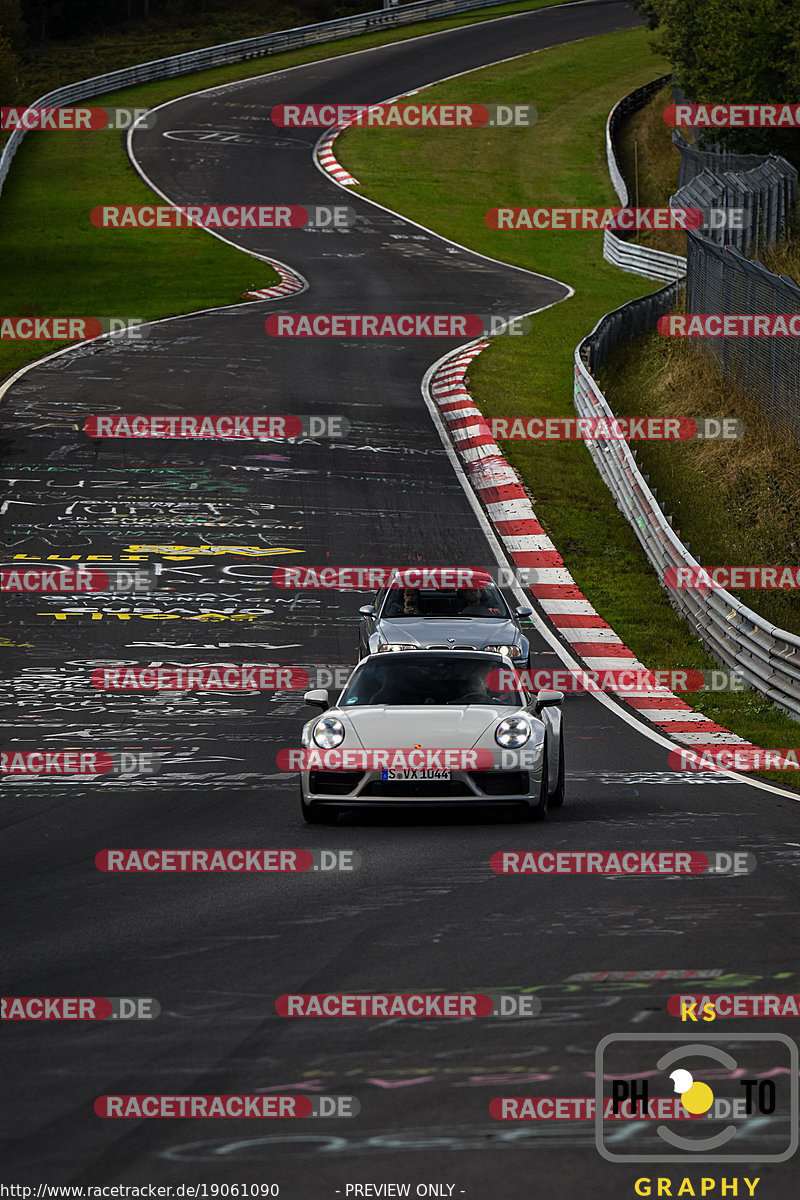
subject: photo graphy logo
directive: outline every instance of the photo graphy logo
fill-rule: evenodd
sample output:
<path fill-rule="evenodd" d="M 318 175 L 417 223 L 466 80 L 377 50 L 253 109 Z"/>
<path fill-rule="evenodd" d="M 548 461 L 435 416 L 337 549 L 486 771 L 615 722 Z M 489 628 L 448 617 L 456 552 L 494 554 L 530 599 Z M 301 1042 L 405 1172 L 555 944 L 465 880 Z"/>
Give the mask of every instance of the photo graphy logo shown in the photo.
<path fill-rule="evenodd" d="M 794 1155 L 798 1146 L 798 1049 L 796 1043 L 781 1033 L 749 1033 L 738 1036 L 714 1034 L 704 1031 L 690 1034 L 609 1034 L 598 1044 L 595 1061 L 595 1142 L 600 1155 L 612 1162 L 784 1162 Z M 644 1111 L 658 1098 L 679 1095 L 681 1109 L 692 1119 L 690 1124 L 682 1117 L 677 1128 L 665 1121 L 641 1137 L 621 1138 L 604 1114 L 610 1097 L 612 1113 L 623 1103 L 639 1104 Z M 762 1079 L 767 1063 L 771 1078 Z"/>

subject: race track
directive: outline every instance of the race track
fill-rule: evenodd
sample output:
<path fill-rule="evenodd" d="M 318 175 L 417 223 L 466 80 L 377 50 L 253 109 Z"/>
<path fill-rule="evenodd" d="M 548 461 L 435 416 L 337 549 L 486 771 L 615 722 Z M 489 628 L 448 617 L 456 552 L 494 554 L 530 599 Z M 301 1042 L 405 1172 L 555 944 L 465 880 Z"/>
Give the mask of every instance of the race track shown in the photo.
<path fill-rule="evenodd" d="M 361 593 L 280 591 L 269 583 L 274 565 L 497 562 L 497 554 L 420 394 L 424 373 L 459 340 L 275 339 L 263 331 L 269 312 L 534 312 L 566 298 L 569 286 L 478 256 L 336 187 L 312 162 L 319 130 L 277 131 L 268 114 L 279 102 L 375 102 L 505 58 L 640 23 L 627 4 L 594 0 L 441 33 L 190 95 L 158 109 L 156 124 L 131 139 L 137 169 L 172 203 L 350 204 L 359 218 L 349 231 L 230 231 L 233 244 L 289 265 L 309 286 L 282 302 L 254 302 L 152 324 L 141 343 L 92 343 L 34 365 L 4 393 L 5 554 L 141 556 L 164 564 L 160 589 L 141 600 L 23 595 L 7 600 L 6 743 L 16 749 L 138 746 L 162 755 L 161 773 L 128 781 L 4 783 L 2 866 L 10 894 L 4 994 L 22 996 L 155 996 L 163 1011 L 156 1022 L 7 1024 L 6 1061 L 14 1092 L 3 1123 L 7 1175 L 16 1183 L 279 1183 L 281 1197 L 334 1197 L 355 1183 L 454 1184 L 453 1197 L 520 1200 L 551 1190 L 566 1200 L 632 1195 L 636 1177 L 670 1173 L 669 1164 L 609 1163 L 595 1151 L 593 1122 L 494 1122 L 487 1107 L 495 1096 L 593 1096 L 595 1046 L 607 1033 L 686 1033 L 665 1005 L 675 991 L 791 991 L 797 986 L 784 932 L 797 918 L 797 801 L 778 790 L 670 770 L 667 750 L 611 703 L 579 695 L 566 698 L 568 803 L 541 826 L 494 814 L 347 816 L 329 828 L 305 828 L 297 807 L 297 781 L 275 763 L 311 714 L 298 694 L 98 692 L 89 678 L 96 666 L 244 662 L 339 667 L 354 663 Z M 343 414 L 352 429 L 342 442 L 92 442 L 76 429 L 92 413 L 256 413 Z M 274 1014 L 280 993 L 528 990 L 542 999 L 541 1016 L 516 1020 L 287 1020 Z M 502 878 L 488 868 L 498 849 L 753 851 L 758 870 L 741 878 Z M 358 872 L 302 875 L 118 875 L 98 872 L 93 858 L 104 847 L 220 847 L 353 848 L 363 860 Z M 357 1118 L 298 1121 L 99 1120 L 91 1106 L 99 1094 L 249 1094 L 262 1091 L 356 1095 L 362 1107 Z M 791 1165 L 761 1161 L 787 1143 L 787 1120 L 762 1116 L 748 1142 L 750 1163 L 672 1167 L 672 1176 L 760 1176 L 758 1196 L 787 1200 L 797 1192 Z M 749 1076 L 789 1083 L 774 1046 L 740 1048 Z M 659 1148 L 654 1131 L 641 1122 L 617 1138 L 647 1154 Z M 532 628 L 533 666 L 558 667 L 557 652 Z M 792 1022 L 737 1020 L 734 1035 L 792 1030 Z M 185 133 L 241 134 L 243 141 L 200 140 Z M 686 985 L 660 972 L 697 973 Z"/>

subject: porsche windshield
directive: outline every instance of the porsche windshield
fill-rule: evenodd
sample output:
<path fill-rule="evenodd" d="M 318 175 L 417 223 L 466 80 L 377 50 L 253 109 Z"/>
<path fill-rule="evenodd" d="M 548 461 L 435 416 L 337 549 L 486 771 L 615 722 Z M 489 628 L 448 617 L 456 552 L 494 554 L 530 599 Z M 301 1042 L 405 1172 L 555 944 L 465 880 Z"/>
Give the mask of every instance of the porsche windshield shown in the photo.
<path fill-rule="evenodd" d="M 485 586 L 477 588 L 447 589 L 389 588 L 381 613 L 381 618 L 396 619 L 411 616 L 453 618 L 466 617 L 510 620 L 509 610 L 496 584 L 489 582 Z"/>
<path fill-rule="evenodd" d="M 513 707 L 525 706 L 525 696 L 515 687 L 513 670 L 496 660 L 476 659 L 426 653 L 424 660 L 414 655 L 413 659 L 405 657 L 408 652 L 392 652 L 366 660 L 355 673 L 338 703 L 339 707 L 378 705 L 400 706 L 485 704 Z"/>

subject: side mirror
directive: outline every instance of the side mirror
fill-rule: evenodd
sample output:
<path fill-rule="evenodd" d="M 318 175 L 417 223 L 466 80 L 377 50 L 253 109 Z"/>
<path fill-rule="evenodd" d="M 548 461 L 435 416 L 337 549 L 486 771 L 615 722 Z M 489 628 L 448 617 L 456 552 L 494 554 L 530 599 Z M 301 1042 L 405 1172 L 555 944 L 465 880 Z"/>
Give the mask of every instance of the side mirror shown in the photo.
<path fill-rule="evenodd" d="M 515 615 L 520 618 L 526 617 L 531 615 L 533 610 L 531 608 L 524 606 L 519 606 L 515 608 Z"/>
<path fill-rule="evenodd" d="M 564 699 L 564 693 L 560 691 L 546 690 L 540 690 L 537 694 L 535 705 L 535 711 L 538 712 L 543 708 L 549 706 L 560 706 Z"/>
<path fill-rule="evenodd" d="M 309 691 L 304 694 L 304 702 L 308 705 L 324 710 L 330 707 L 330 701 L 327 689 L 315 689 Z"/>
<path fill-rule="evenodd" d="M 375 607 L 373 604 L 370 604 L 359 607 L 359 613 L 364 616 L 375 616 Z"/>

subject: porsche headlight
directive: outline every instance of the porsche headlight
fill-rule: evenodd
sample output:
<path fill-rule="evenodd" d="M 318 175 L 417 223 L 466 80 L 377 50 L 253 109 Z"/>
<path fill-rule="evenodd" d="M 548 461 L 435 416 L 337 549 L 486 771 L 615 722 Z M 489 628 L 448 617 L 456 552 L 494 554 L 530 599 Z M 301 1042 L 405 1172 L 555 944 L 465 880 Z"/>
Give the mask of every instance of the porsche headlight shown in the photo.
<path fill-rule="evenodd" d="M 420 648 L 411 644 L 386 644 L 378 647 L 378 653 L 413 650 Z"/>
<path fill-rule="evenodd" d="M 324 749 L 331 749 L 339 746 L 345 737 L 345 731 L 342 722 L 332 717 L 324 717 L 318 721 L 314 727 L 312 737 L 317 746 Z"/>
<path fill-rule="evenodd" d="M 515 749 L 525 745 L 531 737 L 532 729 L 526 718 L 522 716 L 511 716 L 502 720 L 495 731 L 495 740 L 501 747 Z"/>
<path fill-rule="evenodd" d="M 517 645 L 500 644 L 498 645 L 489 645 L 484 647 L 485 651 L 490 652 L 501 653 L 514 659 L 522 657 L 522 651 L 521 647 Z"/>

